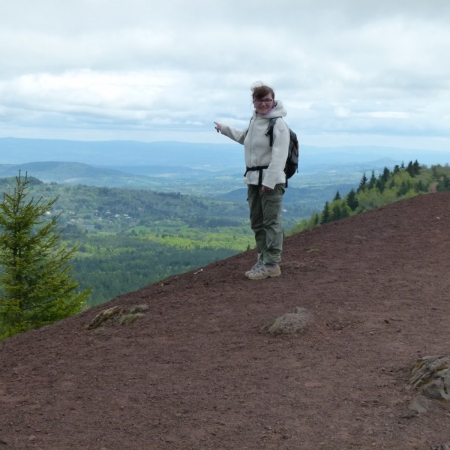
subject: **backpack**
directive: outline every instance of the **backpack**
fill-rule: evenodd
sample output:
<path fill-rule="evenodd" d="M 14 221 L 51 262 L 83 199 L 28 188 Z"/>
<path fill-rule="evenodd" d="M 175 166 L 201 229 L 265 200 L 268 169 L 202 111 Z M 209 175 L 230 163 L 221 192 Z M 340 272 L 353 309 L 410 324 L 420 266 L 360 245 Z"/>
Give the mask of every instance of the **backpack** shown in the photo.
<path fill-rule="evenodd" d="M 290 137 L 289 146 L 288 150 L 288 154 L 285 166 L 284 171 L 286 175 L 286 189 L 288 186 L 288 181 L 298 170 L 299 147 L 299 143 L 296 134 L 289 127 Z M 273 147 L 274 137 L 274 128 L 276 121 L 279 117 L 275 117 L 270 119 L 268 129 L 266 133 L 270 140 L 270 146 Z M 268 168 L 268 166 L 259 166 L 255 167 L 246 167 L 246 171 L 244 175 L 245 177 L 249 171 L 259 171 L 259 185 L 263 184 L 262 183 L 262 170 Z"/>
<path fill-rule="evenodd" d="M 286 175 L 286 188 L 288 185 L 288 181 L 296 172 L 298 173 L 299 148 L 299 144 L 296 133 L 289 128 L 290 136 L 289 146 L 288 150 L 288 154 L 285 166 L 284 171 Z M 279 118 L 271 118 L 269 122 L 269 126 L 266 134 L 270 139 L 270 146 L 273 146 L 274 137 L 273 132 L 276 121 Z"/>

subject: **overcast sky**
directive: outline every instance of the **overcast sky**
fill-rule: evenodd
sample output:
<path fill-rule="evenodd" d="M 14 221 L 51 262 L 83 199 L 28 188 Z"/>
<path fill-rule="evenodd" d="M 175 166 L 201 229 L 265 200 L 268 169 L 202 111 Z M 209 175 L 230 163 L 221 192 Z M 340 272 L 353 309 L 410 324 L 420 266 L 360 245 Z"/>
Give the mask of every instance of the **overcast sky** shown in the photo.
<path fill-rule="evenodd" d="M 215 133 L 212 122 L 216 120 L 245 128 L 252 111 L 250 85 L 259 80 L 270 84 L 288 111 L 287 122 L 298 134 L 303 144 L 326 146 L 353 145 L 377 145 L 450 150 L 450 0 L 436 0 L 174 0 L 0 0 L 0 137 L 18 137 L 87 140 L 119 139 L 149 141 L 170 140 L 197 142 L 225 143 L 226 138 Z"/>

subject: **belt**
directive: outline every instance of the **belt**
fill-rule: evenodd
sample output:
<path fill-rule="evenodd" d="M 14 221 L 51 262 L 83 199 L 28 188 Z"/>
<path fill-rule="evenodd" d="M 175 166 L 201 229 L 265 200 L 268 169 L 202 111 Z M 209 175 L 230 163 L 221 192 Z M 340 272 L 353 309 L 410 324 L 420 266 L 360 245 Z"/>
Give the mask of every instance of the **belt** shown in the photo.
<path fill-rule="evenodd" d="M 268 169 L 268 166 L 256 166 L 252 167 L 246 167 L 246 172 L 244 173 L 244 177 L 246 176 L 249 171 L 259 171 L 259 175 L 258 186 L 261 186 L 262 184 L 262 174 L 264 169 Z"/>

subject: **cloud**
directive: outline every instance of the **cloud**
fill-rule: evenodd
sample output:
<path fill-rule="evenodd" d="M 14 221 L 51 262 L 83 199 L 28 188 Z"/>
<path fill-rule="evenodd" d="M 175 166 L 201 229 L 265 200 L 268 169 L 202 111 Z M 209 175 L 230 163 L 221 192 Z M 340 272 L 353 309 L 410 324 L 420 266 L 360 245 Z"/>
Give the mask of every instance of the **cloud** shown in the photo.
<path fill-rule="evenodd" d="M 450 127 L 448 109 L 450 86 L 450 64 L 447 54 L 447 44 L 450 40 L 450 6 L 447 0 L 380 0 L 376 2 L 356 0 L 330 0 L 228 1 L 226 5 L 218 2 L 170 0 L 158 3 L 141 0 L 80 0 L 72 3 L 53 0 L 7 2 L 3 1 L 0 31 L 0 135 L 27 133 L 32 129 L 48 137 L 65 132 L 73 139 L 75 129 L 79 138 L 126 136 L 130 139 L 155 136 L 170 139 L 175 135 L 187 140 L 204 140 L 209 128 L 215 141 L 211 122 L 216 119 L 244 128 L 251 112 L 250 85 L 258 79 L 271 84 L 288 109 L 288 122 L 307 139 L 334 136 L 334 142 L 339 143 L 349 135 L 385 138 L 386 142 L 394 136 L 449 137 Z"/>

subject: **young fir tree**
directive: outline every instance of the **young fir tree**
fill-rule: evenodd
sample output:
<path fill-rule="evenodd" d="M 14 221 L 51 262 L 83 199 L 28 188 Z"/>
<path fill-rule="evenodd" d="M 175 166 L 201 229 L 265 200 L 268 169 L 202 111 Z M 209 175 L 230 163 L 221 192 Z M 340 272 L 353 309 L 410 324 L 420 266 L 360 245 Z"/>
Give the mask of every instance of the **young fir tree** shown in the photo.
<path fill-rule="evenodd" d="M 346 202 L 347 204 L 353 212 L 356 208 L 357 208 L 359 203 L 358 202 L 354 189 L 351 189 L 346 198 Z"/>
<path fill-rule="evenodd" d="M 403 181 L 398 191 L 397 196 L 399 197 L 404 195 L 413 187 L 410 181 L 408 180 L 404 181 Z"/>
<path fill-rule="evenodd" d="M 318 213 L 317 213 L 314 215 L 313 224 L 315 226 L 319 225 L 320 221 L 320 218 Z"/>
<path fill-rule="evenodd" d="M 375 175 L 374 170 L 372 170 L 371 177 L 368 184 L 369 189 L 372 189 L 376 184 L 377 179 L 376 179 Z"/>
<path fill-rule="evenodd" d="M 445 174 L 441 176 L 439 181 L 436 187 L 437 191 L 441 191 L 448 190 L 450 189 L 450 178 L 446 175 Z"/>
<path fill-rule="evenodd" d="M 391 174 L 389 169 L 386 167 L 385 166 L 382 174 L 381 177 L 384 182 L 387 182 L 389 179 Z"/>
<path fill-rule="evenodd" d="M 340 196 L 339 189 L 336 193 L 334 198 L 333 201 L 340 200 L 341 198 L 341 194 Z"/>
<path fill-rule="evenodd" d="M 422 181 L 423 180 L 419 180 L 419 181 L 416 185 L 416 190 L 418 193 L 425 192 L 428 190 Z"/>
<path fill-rule="evenodd" d="M 79 284 L 72 279 L 71 268 L 68 264 L 77 249 L 76 247 L 70 250 L 60 244 L 61 232 L 58 228 L 58 216 L 54 216 L 49 220 L 44 220 L 43 216 L 51 209 L 57 198 L 47 201 L 28 199 L 30 180 L 18 174 L 13 192 L 5 193 L 0 207 L 0 339 L 25 331 L 49 324 L 77 313 L 81 310 L 89 294 L 89 291 L 75 292 Z"/>
<path fill-rule="evenodd" d="M 327 201 L 324 206 L 320 220 L 320 223 L 321 225 L 330 222 L 330 215 L 329 206 L 329 202 Z"/>
<path fill-rule="evenodd" d="M 385 186 L 386 182 L 384 180 L 382 175 L 380 175 L 376 182 L 375 186 L 379 191 L 381 194 L 385 190 Z"/>
<path fill-rule="evenodd" d="M 357 188 L 357 193 L 364 190 L 367 185 L 367 178 L 365 173 L 364 173 L 359 185 L 358 190 Z"/>
<path fill-rule="evenodd" d="M 407 164 L 406 170 L 411 177 L 414 178 L 416 174 L 414 168 L 413 162 L 411 161 Z"/>

